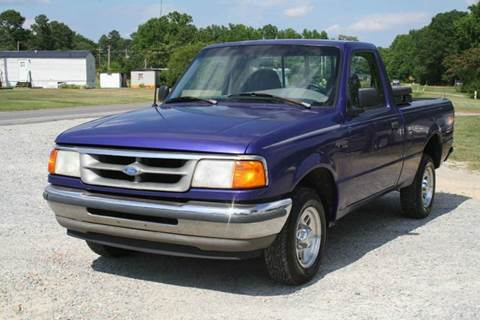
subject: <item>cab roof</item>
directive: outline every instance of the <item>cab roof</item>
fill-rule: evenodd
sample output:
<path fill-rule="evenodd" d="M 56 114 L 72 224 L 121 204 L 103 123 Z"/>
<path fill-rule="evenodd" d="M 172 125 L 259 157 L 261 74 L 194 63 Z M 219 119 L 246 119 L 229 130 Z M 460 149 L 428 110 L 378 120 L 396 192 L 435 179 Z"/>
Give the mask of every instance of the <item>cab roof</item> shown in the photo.
<path fill-rule="evenodd" d="M 215 44 L 206 47 L 206 49 L 227 47 L 238 46 L 245 46 L 268 45 L 289 45 L 296 46 L 294 45 L 305 46 L 323 46 L 336 47 L 340 49 L 348 48 L 353 49 L 376 49 L 376 46 L 370 43 L 353 41 L 324 40 L 310 39 L 276 39 L 272 40 L 252 40 L 235 42 L 231 42 Z"/>

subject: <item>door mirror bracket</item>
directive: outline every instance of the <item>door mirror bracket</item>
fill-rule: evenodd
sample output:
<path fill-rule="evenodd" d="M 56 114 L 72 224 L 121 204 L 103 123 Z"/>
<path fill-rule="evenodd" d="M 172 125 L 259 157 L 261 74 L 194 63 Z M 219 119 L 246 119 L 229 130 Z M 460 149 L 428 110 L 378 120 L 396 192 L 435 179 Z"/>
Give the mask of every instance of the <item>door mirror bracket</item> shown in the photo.
<path fill-rule="evenodd" d="M 155 107 L 159 106 L 158 105 L 156 101 L 161 102 L 165 101 L 168 96 L 170 92 L 170 88 L 168 86 L 164 85 L 155 88 L 154 97 L 154 102 L 152 106 Z"/>

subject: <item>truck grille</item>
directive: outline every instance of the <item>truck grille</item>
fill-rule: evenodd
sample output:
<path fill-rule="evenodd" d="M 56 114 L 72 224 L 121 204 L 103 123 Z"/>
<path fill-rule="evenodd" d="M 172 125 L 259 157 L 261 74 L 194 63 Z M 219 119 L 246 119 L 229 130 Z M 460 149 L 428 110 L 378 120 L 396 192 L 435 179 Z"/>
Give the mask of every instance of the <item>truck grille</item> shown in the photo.
<path fill-rule="evenodd" d="M 162 152 L 140 151 L 132 151 L 97 149 L 80 150 L 81 170 L 81 178 L 84 183 L 94 185 L 134 189 L 177 192 L 184 192 L 188 190 L 190 186 L 195 166 L 198 160 L 198 156 L 194 155 Z"/>

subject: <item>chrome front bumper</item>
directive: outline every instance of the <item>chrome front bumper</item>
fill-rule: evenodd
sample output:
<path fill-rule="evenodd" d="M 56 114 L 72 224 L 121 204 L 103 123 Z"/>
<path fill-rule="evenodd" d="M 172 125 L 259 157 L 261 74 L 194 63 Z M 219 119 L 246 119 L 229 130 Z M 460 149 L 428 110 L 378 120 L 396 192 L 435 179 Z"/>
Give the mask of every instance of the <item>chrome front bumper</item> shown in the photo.
<path fill-rule="evenodd" d="M 283 227 L 290 212 L 292 201 L 288 199 L 268 203 L 254 204 L 243 204 L 194 201 L 182 202 L 158 201 L 90 193 L 86 191 L 49 185 L 44 192 L 44 196 L 55 213 L 57 221 L 63 226 L 76 234 L 90 234 L 191 247 L 210 252 L 247 252 L 262 249 L 269 246 Z M 152 218 L 168 219 L 169 223 L 151 222 Z M 132 249 L 143 251 L 141 247 L 133 246 Z M 108 244 L 116 246 L 114 242 Z"/>

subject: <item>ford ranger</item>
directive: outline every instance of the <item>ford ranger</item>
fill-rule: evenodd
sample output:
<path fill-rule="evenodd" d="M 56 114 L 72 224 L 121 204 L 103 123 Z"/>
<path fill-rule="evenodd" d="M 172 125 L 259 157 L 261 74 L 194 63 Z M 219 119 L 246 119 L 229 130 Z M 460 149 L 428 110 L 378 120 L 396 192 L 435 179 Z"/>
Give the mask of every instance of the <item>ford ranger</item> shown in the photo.
<path fill-rule="evenodd" d="M 58 220 L 70 236 L 83 239 L 94 252 L 105 257 L 119 257 L 137 251 L 169 255 L 223 259 L 262 257 L 271 279 L 288 284 L 302 284 L 313 278 L 319 269 L 326 244 L 327 228 L 359 206 L 392 191 L 399 191 L 401 207 L 405 217 L 426 218 L 431 212 L 435 195 L 435 171 L 453 150 L 454 110 L 449 100 L 413 100 L 409 88 L 391 86 L 376 46 L 367 43 L 311 40 L 263 40 L 212 45 L 202 50 L 170 91 L 165 85 L 158 89 L 160 105 L 95 120 L 68 130 L 58 136 L 49 160 L 49 184 L 43 193 Z"/>

